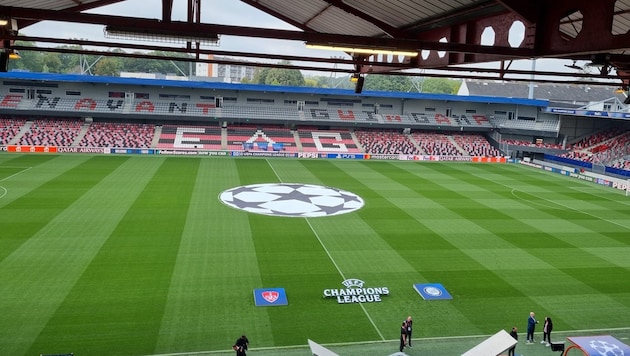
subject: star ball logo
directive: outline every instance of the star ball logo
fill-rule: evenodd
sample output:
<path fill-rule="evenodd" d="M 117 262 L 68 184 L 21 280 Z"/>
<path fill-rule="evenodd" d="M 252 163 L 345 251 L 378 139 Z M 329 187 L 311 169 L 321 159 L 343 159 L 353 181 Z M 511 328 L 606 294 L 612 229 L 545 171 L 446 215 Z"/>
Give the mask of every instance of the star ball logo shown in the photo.
<path fill-rule="evenodd" d="M 389 295 L 389 291 L 388 287 L 364 287 L 365 282 L 358 279 L 347 279 L 342 282 L 344 289 L 325 289 L 322 295 L 326 298 L 335 298 L 339 304 L 358 303 L 363 303 L 380 302 L 383 296 Z"/>
<path fill-rule="evenodd" d="M 594 356 L 626 356 L 630 355 L 630 346 L 625 344 L 611 335 L 595 335 L 593 336 L 567 337 L 568 340 L 579 347 L 586 354 Z"/>
<path fill-rule="evenodd" d="M 267 183 L 235 187 L 222 192 L 219 197 L 223 203 L 233 208 L 253 213 L 272 216 L 295 217 L 304 217 L 309 218 L 339 215 L 355 211 L 363 207 L 364 203 L 362 198 L 353 193 L 335 188 L 309 184 L 289 183 Z"/>

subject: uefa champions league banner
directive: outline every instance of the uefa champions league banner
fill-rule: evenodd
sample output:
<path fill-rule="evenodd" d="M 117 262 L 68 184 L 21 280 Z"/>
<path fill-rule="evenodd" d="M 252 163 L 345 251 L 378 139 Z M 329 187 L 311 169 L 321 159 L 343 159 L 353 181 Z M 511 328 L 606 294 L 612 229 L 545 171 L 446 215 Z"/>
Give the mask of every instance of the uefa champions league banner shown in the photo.
<path fill-rule="evenodd" d="M 297 153 L 276 152 L 272 151 L 235 151 L 231 151 L 228 155 L 235 157 L 285 157 L 293 158 L 297 157 Z"/>

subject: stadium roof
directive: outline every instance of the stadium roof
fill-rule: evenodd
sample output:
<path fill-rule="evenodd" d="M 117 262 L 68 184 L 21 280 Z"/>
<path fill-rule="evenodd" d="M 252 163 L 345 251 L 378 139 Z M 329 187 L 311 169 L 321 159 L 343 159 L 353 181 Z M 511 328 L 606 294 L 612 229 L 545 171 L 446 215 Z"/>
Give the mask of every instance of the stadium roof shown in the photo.
<path fill-rule="evenodd" d="M 627 98 L 623 94 L 616 91 L 616 87 L 581 85 L 551 84 L 542 84 L 538 83 L 533 85 L 533 98 L 555 102 L 574 103 L 589 103 L 602 101 L 615 97 L 622 102 Z M 495 96 L 519 98 L 529 98 L 530 84 L 522 83 L 497 82 L 491 81 L 464 81 L 460 90 L 460 94 L 464 95 L 485 96 Z"/>
<path fill-rule="evenodd" d="M 211 53 L 229 56 L 227 51 L 208 50 L 194 46 L 168 47 L 118 42 L 107 43 L 49 37 L 32 38 L 17 35 L 16 31 L 38 21 L 51 20 L 82 24 L 94 24 L 134 30 L 147 34 L 166 33 L 184 36 L 203 33 L 261 38 L 271 38 L 320 44 L 416 51 L 420 56 L 364 55 L 349 52 L 351 59 L 304 57 L 274 53 L 237 53 L 244 56 L 316 63 L 337 63 L 352 64 L 354 68 L 337 70 L 358 73 L 380 73 L 419 68 L 462 70 L 458 65 L 532 58 L 564 58 L 588 61 L 598 66 L 599 77 L 616 82 L 621 78 L 627 83 L 626 70 L 630 70 L 630 56 L 624 52 L 630 45 L 630 0 L 603 1 L 579 0 L 340 0 L 240 0 L 296 27 L 298 31 L 201 23 L 200 11 L 202 1 L 196 0 L 176 3 L 172 0 L 162 0 L 162 19 L 151 19 L 129 16 L 136 14 L 102 15 L 83 12 L 89 9 L 120 2 L 120 0 L 0 0 L 0 14 L 7 18 L 16 20 L 17 28 L 0 28 L 0 35 L 7 41 L 22 40 L 75 45 L 181 51 L 194 54 L 200 62 L 200 54 Z M 174 6 L 187 6 L 188 18 L 185 22 L 171 20 Z M 496 77 L 513 80 L 508 64 L 489 71 Z M 95 51 L 105 55 L 115 55 L 110 51 Z M 40 50 L 52 50 L 41 45 Z M 576 72 L 568 75 L 587 75 Z M 306 69 L 310 66 L 295 66 Z"/>
<path fill-rule="evenodd" d="M 78 83 L 109 84 L 136 85 L 175 88 L 210 89 L 249 91 L 258 91 L 282 93 L 302 93 L 322 95 L 356 96 L 407 99 L 417 99 L 485 103 L 494 104 L 498 103 L 544 107 L 548 107 L 548 100 L 532 100 L 528 99 L 484 96 L 463 96 L 444 94 L 416 93 L 372 91 L 366 91 L 357 95 L 353 90 L 341 89 L 284 86 L 249 84 L 240 84 L 216 82 L 190 81 L 158 79 L 129 78 L 64 74 L 39 73 L 15 71 L 11 72 L 0 73 L 0 80 L 7 81 L 65 82 Z"/>

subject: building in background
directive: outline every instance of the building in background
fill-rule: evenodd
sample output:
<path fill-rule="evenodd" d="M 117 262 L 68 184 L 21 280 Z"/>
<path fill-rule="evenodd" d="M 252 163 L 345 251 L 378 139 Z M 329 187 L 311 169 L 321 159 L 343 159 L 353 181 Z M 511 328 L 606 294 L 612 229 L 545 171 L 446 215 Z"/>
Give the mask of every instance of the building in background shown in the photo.
<path fill-rule="evenodd" d="M 253 80 L 256 67 L 247 65 L 213 63 L 197 62 L 196 65 L 196 71 L 195 71 L 197 80 L 204 80 L 201 78 L 217 78 L 217 81 L 228 83 L 240 83 L 245 78 L 250 81 Z M 202 54 L 201 59 L 233 60 L 233 58 L 229 58 L 215 57 L 212 55 L 203 56 Z"/>

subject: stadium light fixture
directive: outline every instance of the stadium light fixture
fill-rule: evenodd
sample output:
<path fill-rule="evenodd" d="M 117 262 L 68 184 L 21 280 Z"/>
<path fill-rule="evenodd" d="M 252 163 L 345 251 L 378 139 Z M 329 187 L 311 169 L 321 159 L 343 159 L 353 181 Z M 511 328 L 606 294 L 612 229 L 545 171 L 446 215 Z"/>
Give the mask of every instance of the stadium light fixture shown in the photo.
<path fill-rule="evenodd" d="M 213 33 L 196 33 L 194 34 L 162 29 L 144 29 L 114 26 L 109 25 L 104 27 L 104 34 L 106 38 L 139 41 L 148 41 L 166 43 L 184 44 L 189 42 L 212 46 L 219 46 L 220 35 Z"/>
<path fill-rule="evenodd" d="M 332 50 L 350 53 L 365 54 L 378 54 L 399 55 L 411 57 L 415 57 L 419 55 L 417 51 L 401 50 L 391 48 L 373 47 L 375 48 L 365 47 L 357 47 L 341 45 L 333 45 L 310 43 L 306 43 L 305 46 L 310 49 Z"/>
<path fill-rule="evenodd" d="M 8 58 L 11 59 L 21 59 L 21 57 L 18 51 L 16 50 L 11 49 L 7 51 L 8 53 Z"/>

